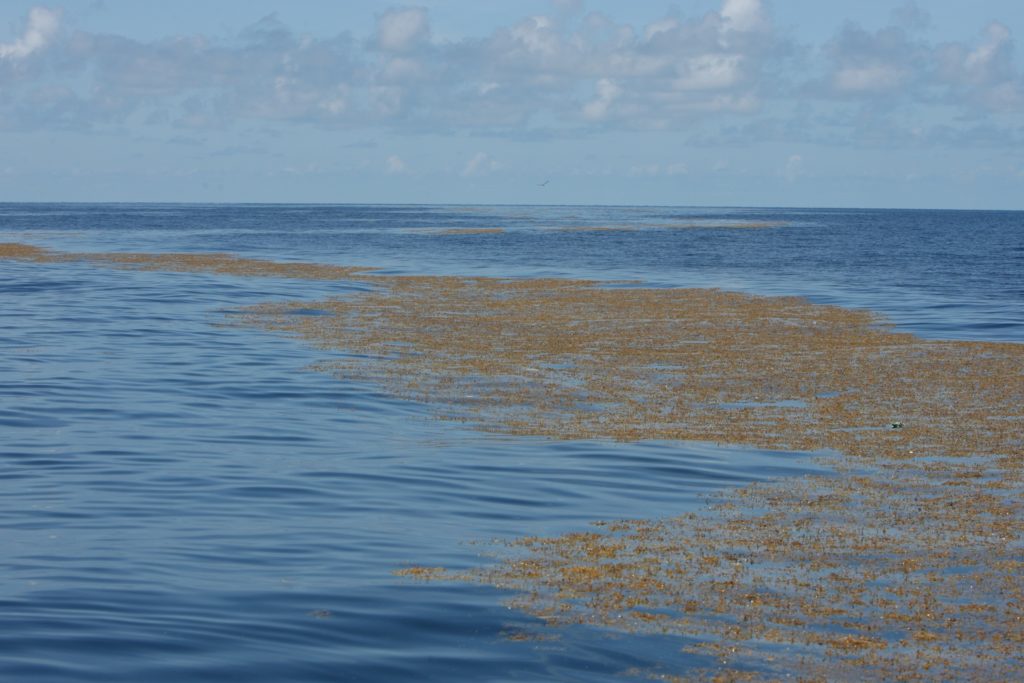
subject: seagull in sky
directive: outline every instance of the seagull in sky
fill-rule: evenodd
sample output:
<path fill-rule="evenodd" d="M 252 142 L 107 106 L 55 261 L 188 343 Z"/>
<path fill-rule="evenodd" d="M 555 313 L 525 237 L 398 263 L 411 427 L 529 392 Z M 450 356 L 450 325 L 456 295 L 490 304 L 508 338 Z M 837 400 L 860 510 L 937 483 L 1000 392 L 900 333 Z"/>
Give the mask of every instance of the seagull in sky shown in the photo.
<path fill-rule="evenodd" d="M 550 179 L 546 179 L 545 181 L 539 184 L 538 183 L 538 187 L 545 187 L 550 181 Z"/>

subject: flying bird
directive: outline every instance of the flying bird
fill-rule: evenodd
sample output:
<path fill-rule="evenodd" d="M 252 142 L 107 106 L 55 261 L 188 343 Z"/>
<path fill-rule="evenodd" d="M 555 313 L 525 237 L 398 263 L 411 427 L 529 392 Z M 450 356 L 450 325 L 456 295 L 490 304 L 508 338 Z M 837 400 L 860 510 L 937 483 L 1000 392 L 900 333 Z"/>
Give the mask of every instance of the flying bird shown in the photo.
<path fill-rule="evenodd" d="M 545 187 L 550 181 L 550 179 L 546 179 L 545 181 L 539 184 L 538 183 L 538 187 Z"/>

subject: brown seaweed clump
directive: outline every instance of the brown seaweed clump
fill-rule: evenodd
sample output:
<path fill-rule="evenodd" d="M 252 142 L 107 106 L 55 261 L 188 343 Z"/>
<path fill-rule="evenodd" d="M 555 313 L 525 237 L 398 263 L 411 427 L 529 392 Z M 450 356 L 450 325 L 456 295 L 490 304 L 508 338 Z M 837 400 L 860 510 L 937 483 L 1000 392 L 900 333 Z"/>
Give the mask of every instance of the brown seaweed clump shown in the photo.
<path fill-rule="evenodd" d="M 298 334 L 316 344 L 350 353 L 349 359 L 321 366 L 340 375 L 379 381 L 397 394 L 431 402 L 448 418 L 466 419 L 488 430 L 556 438 L 691 439 L 801 450 L 831 449 L 850 457 L 836 460 L 837 475 L 778 481 L 729 492 L 702 513 L 666 520 L 633 520 L 600 524 L 594 531 L 513 541 L 505 562 L 466 573 L 406 570 L 413 577 L 483 582 L 517 592 L 513 604 L 555 625 L 582 623 L 633 632 L 678 634 L 699 643 L 690 647 L 721 657 L 725 674 L 771 678 L 787 671 L 828 679 L 1013 679 L 1023 674 L 1024 617 L 1021 454 L 1024 419 L 1024 347 L 1013 344 L 931 341 L 889 331 L 872 314 L 810 304 L 800 299 L 756 297 L 716 291 L 607 288 L 581 281 L 459 278 L 395 278 L 373 293 L 311 304 L 327 315 L 291 316 L 291 305 L 269 305 L 249 311 L 248 322 Z"/>
<path fill-rule="evenodd" d="M 55 252 L 42 248 L 26 244 L 18 243 L 0 243 L 0 258 L 8 260 L 20 260 L 36 262 L 55 262 L 59 260 L 63 260 L 63 254 L 59 252 Z"/>
<path fill-rule="evenodd" d="M 97 265 L 169 272 L 195 272 L 255 277 L 274 277 L 316 280 L 340 280 L 359 279 L 371 269 L 247 258 L 221 253 L 124 253 L 120 252 L 92 253 L 61 252 L 19 243 L 0 243 L 0 259 L 19 260 L 42 263 L 85 262 Z"/>
<path fill-rule="evenodd" d="M 678 635 L 687 648 L 717 656 L 720 669 L 683 674 L 734 680 L 774 679 L 790 673 L 807 680 L 1022 680 L 1024 669 L 1024 344 L 924 340 L 892 331 L 869 312 L 814 305 L 797 298 L 761 297 L 710 290 L 653 289 L 557 279 L 510 280 L 449 277 L 383 277 L 355 269 L 350 276 L 378 285 L 349 298 L 258 306 L 237 317 L 238 322 L 286 332 L 344 355 L 319 367 L 342 376 L 377 381 L 396 394 L 434 404 L 440 416 L 502 433 L 560 438 L 697 440 L 804 451 L 833 450 L 834 474 L 768 482 L 723 493 L 699 513 L 669 519 L 598 522 L 594 528 L 557 537 L 514 539 L 498 563 L 464 573 L 412 566 L 400 572 L 411 579 L 477 581 L 514 591 L 513 604 L 553 626 L 585 624 L 621 631 Z M 249 269 L 252 274 L 274 274 L 267 262 L 235 266 L 229 256 L 136 255 L 129 265 L 171 269 Z M 9 258 L 46 261 L 52 253 L 5 245 Z M 124 262 L 101 255 L 87 257 L 98 264 L 124 266 Z M 323 277 L 346 276 L 324 266 Z"/>
<path fill-rule="evenodd" d="M 869 312 L 814 305 L 798 298 L 760 297 L 719 291 L 604 287 L 592 282 L 555 279 L 508 280 L 449 277 L 380 277 L 378 288 L 348 299 L 263 305 L 247 310 L 244 321 L 297 334 L 314 344 L 351 353 L 351 358 L 321 366 L 339 373 L 384 381 L 394 393 L 434 404 L 445 417 L 474 420 L 484 429 L 557 438 L 674 439 L 738 443 L 792 450 L 836 449 L 851 454 L 884 454 L 898 459 L 925 454 L 965 455 L 995 451 L 1019 436 L 1022 346 L 1014 344 L 928 341 L 890 331 Z M 300 315 L 312 306 L 326 315 Z M 942 436 L 942 450 L 927 442 Z"/>

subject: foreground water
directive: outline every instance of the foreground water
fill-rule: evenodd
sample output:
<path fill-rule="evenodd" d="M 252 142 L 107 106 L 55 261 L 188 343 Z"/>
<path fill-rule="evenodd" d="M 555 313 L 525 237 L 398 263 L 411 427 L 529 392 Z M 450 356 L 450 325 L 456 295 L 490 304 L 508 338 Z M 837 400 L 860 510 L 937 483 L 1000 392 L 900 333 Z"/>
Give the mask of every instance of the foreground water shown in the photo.
<path fill-rule="evenodd" d="M 618 680 L 631 668 L 683 671 L 709 663 L 681 652 L 679 639 L 623 636 L 579 628 L 560 630 L 544 641 L 521 641 L 537 621 L 504 607 L 499 592 L 478 586 L 413 583 L 390 572 L 405 565 L 472 566 L 493 548 L 471 542 L 580 529 L 593 519 L 669 516 L 693 508 L 703 493 L 761 478 L 798 474 L 818 467 L 807 456 L 687 443 L 627 444 L 549 441 L 484 435 L 430 417 L 428 408 L 388 398 L 376 389 L 303 370 L 328 355 L 285 337 L 222 325 L 225 312 L 265 300 L 312 299 L 346 292 L 346 284 L 102 269 L 80 264 L 0 263 L 0 492 L 0 642 L 0 678 L 14 680 Z M 800 294 L 818 301 L 883 310 L 903 328 L 925 336 L 1024 341 L 1024 213 L 669 209 L 638 207 L 421 207 L 0 205 L 0 239 L 81 251 L 223 251 L 265 258 L 376 266 L 395 273 L 444 273 L 632 279 L 656 286 L 712 286 L 771 294 Z M 447 229 L 502 228 L 501 233 L 443 234 Z M 751 224 L 782 224 L 761 230 L 734 227 Z"/>

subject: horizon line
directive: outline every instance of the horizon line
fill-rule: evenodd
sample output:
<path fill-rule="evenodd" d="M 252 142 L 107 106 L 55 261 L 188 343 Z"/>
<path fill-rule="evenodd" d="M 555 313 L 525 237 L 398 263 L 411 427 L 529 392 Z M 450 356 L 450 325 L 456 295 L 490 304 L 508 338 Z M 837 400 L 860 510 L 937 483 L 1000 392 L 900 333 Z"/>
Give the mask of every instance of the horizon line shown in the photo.
<path fill-rule="evenodd" d="M 184 206 L 312 206 L 337 207 L 349 206 L 442 207 L 447 206 L 470 207 L 536 207 L 541 208 L 582 207 L 630 208 L 734 209 L 747 210 L 890 211 L 931 211 L 1024 213 L 1024 208 L 972 208 L 938 207 L 848 206 L 692 204 L 646 203 L 629 204 L 617 203 L 534 203 L 426 202 L 356 202 L 296 201 L 260 202 L 253 201 L 121 200 L 0 200 L 0 206 L 9 205 L 161 205 Z"/>

